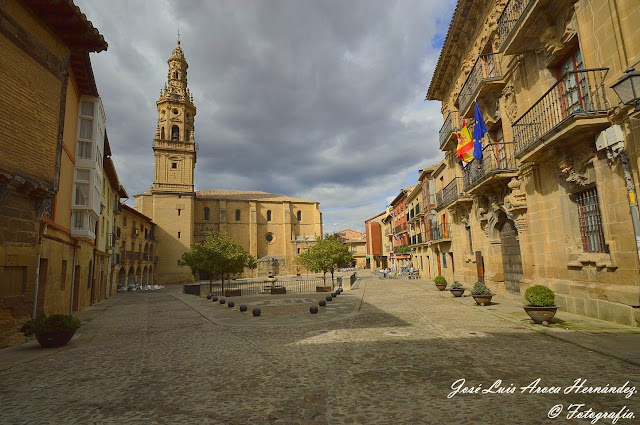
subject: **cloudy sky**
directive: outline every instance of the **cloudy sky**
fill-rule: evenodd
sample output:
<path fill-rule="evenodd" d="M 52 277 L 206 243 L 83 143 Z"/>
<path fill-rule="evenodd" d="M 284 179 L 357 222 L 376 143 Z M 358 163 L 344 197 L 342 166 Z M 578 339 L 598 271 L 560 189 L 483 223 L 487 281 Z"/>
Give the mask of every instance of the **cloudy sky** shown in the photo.
<path fill-rule="evenodd" d="M 348 228 L 364 231 L 364 220 L 382 211 L 403 187 L 416 183 L 417 170 L 439 161 L 438 131 L 442 123 L 440 103 L 423 101 L 455 6 L 455 0 L 270 1 L 180 1 L 74 0 L 109 42 L 108 51 L 92 55 L 93 69 L 106 112 L 109 138 L 119 176 L 130 196 L 148 189 L 154 180 L 152 143 L 157 123 L 156 99 L 167 78 L 167 60 L 176 45 L 178 29 L 188 68 L 188 84 L 196 105 L 195 137 L 200 146 L 195 172 L 196 190 L 215 189 L 258 190 L 319 201 L 326 232 Z"/>

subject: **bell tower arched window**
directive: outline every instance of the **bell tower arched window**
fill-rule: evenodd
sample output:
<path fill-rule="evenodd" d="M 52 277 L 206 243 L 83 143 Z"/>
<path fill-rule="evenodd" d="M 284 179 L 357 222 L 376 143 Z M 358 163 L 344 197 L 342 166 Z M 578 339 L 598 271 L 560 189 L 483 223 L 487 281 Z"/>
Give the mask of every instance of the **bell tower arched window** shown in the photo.
<path fill-rule="evenodd" d="M 176 125 L 175 124 L 172 128 L 172 130 L 171 139 L 174 141 L 178 141 L 179 139 L 179 133 L 180 131 L 178 126 Z"/>
<path fill-rule="evenodd" d="M 297 212 L 297 220 L 300 221 L 301 221 L 301 212 L 299 209 Z"/>

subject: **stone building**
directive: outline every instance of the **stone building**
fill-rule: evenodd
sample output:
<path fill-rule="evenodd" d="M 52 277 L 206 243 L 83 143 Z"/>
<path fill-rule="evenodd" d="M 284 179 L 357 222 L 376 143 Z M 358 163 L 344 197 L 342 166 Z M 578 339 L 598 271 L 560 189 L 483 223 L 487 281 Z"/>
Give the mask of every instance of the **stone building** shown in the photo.
<path fill-rule="evenodd" d="M 521 297 L 527 287 L 537 283 L 556 291 L 558 304 L 568 311 L 635 326 L 640 322 L 640 268 L 636 238 L 640 233 L 632 219 L 634 187 L 638 187 L 638 155 L 640 136 L 637 113 L 632 106 L 622 105 L 612 87 L 629 67 L 637 67 L 640 60 L 640 9 L 636 0 L 527 0 L 459 0 L 454 14 L 426 98 L 441 101 L 444 124 L 440 131 L 440 149 L 445 152 L 444 169 L 433 172 L 437 188 L 436 210 L 438 217 L 450 227 L 450 236 L 436 260 L 451 262 L 447 276 L 469 284 L 483 279 L 493 291 Z M 456 134 L 465 119 L 473 134 L 475 101 L 479 105 L 488 133 L 482 140 L 482 158 L 463 165 L 456 157 Z"/>
<path fill-rule="evenodd" d="M 365 267 L 371 270 L 384 269 L 388 268 L 388 259 L 384 252 L 385 239 L 389 233 L 389 227 L 384 223 L 384 219 L 387 215 L 387 211 L 385 210 L 370 218 L 365 221 L 366 258 Z"/>
<path fill-rule="evenodd" d="M 265 275 L 272 271 L 278 274 L 296 273 L 300 268 L 294 263 L 295 256 L 310 246 L 322 233 L 322 216 L 318 208 L 319 202 L 310 201 L 262 192 L 218 190 L 194 191 L 194 168 L 196 164 L 198 145 L 195 141 L 195 126 L 194 121 L 197 111 L 187 84 L 187 64 L 179 40 L 168 61 L 168 80 L 157 101 L 158 119 L 153 148 L 155 161 L 154 185 L 144 193 L 135 195 L 136 210 L 151 218 L 156 225 L 155 237 L 159 244 L 157 251 L 158 261 L 154 269 L 158 283 L 171 284 L 193 281 L 193 276 L 189 268 L 180 264 L 182 254 L 188 250 L 192 244 L 203 240 L 212 230 L 228 234 L 258 260 L 258 275 Z"/>
<path fill-rule="evenodd" d="M 407 197 L 413 190 L 416 184 L 407 188 L 401 189 L 399 193 L 390 204 L 391 226 L 391 245 L 392 251 L 389 258 L 390 262 L 390 267 L 398 269 L 406 265 L 410 262 L 411 256 L 409 242 L 409 235 Z"/>
<path fill-rule="evenodd" d="M 104 126 L 104 117 L 88 53 L 107 50 L 107 44 L 100 33 L 72 2 L 5 1 L 0 2 L 0 104 L 12 117 L 0 121 L 0 347 L 23 341 L 24 337 L 17 332 L 23 322 L 36 313 L 67 313 L 84 308 L 107 293 L 105 282 L 108 271 L 108 255 L 98 256 L 100 267 L 95 267 L 96 250 L 106 254 L 106 247 L 94 239 L 107 231 L 101 225 L 103 214 L 103 166 L 106 132 Z M 116 201 L 123 192 L 120 187 L 110 193 L 108 201 Z"/>
<path fill-rule="evenodd" d="M 156 266 L 159 258 L 157 253 L 156 226 L 151 219 L 145 215 L 126 205 L 121 205 L 122 215 L 116 232 L 118 243 L 114 272 L 116 285 L 124 288 L 130 284 L 143 286 L 155 284 L 156 276 Z"/>

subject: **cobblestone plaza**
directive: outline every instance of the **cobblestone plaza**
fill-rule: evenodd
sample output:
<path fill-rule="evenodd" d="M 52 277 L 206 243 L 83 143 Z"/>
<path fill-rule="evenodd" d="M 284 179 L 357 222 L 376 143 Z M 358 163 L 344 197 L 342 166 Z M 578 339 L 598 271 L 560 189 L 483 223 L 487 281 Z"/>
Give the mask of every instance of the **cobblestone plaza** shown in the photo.
<path fill-rule="evenodd" d="M 273 314 L 256 317 L 237 311 L 242 299 L 238 297 L 234 308 L 180 292 L 176 287 L 145 293 L 121 293 L 84 313 L 80 336 L 62 349 L 43 350 L 32 343 L 3 350 L 0 354 L 0 422 L 4 424 L 136 423 L 213 424 L 437 424 L 589 423 L 593 419 L 566 419 L 570 404 L 584 404 L 579 411 L 640 413 L 639 394 L 581 394 L 563 390 L 586 378 L 585 386 L 635 387 L 640 381 L 638 358 L 626 362 L 532 330 L 522 315 L 508 321 L 491 313 L 504 311 L 506 304 L 500 301 L 491 306 L 477 307 L 434 290 L 432 283 L 419 280 L 367 280 L 332 301 L 316 315 L 292 309 L 291 315 Z M 258 299 L 266 313 L 268 307 L 293 306 L 319 298 L 313 293 Z M 503 389 L 516 387 L 515 394 L 463 394 L 449 395 L 465 379 L 464 387 L 488 388 L 498 380 Z M 606 335 L 637 343 L 636 329 L 608 324 Z M 538 394 L 530 385 L 540 377 L 537 387 L 562 387 L 560 394 Z M 559 404 L 564 409 L 556 419 L 548 419 L 549 412 Z M 621 343 L 619 352 L 638 356 L 638 346 L 625 352 Z M 567 315 L 559 314 L 567 328 L 572 325 Z M 631 424 L 638 419 L 622 418 L 616 423 Z M 584 339 L 603 332 L 583 332 Z M 611 423 L 612 419 L 601 419 L 598 423 Z"/>

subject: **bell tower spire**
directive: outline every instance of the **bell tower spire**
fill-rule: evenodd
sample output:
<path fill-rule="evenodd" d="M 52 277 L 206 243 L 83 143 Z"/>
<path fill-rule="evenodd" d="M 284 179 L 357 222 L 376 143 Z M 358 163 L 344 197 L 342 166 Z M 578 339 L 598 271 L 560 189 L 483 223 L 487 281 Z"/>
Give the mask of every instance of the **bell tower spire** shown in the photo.
<path fill-rule="evenodd" d="M 178 193 L 193 192 L 194 188 L 194 169 L 196 161 L 197 151 L 194 135 L 194 118 L 196 114 L 196 109 L 187 82 L 187 73 L 188 65 L 181 47 L 179 31 L 177 44 L 168 60 L 168 71 L 167 80 L 157 102 L 158 116 L 158 125 L 153 147 L 155 159 L 154 191 L 158 191 Z"/>

